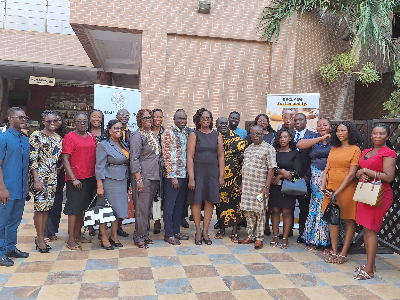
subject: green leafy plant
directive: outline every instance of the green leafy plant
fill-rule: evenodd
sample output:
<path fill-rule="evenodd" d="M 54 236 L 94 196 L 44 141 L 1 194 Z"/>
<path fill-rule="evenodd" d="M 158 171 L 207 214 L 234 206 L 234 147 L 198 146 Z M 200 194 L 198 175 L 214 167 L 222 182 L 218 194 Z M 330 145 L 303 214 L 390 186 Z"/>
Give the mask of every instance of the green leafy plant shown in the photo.
<path fill-rule="evenodd" d="M 386 114 L 382 117 L 385 118 L 400 118 L 400 91 L 399 89 L 392 92 L 388 100 L 383 103 L 383 107 L 386 112 Z M 400 69 L 397 69 L 399 70 L 395 73 L 394 80 L 394 85 L 398 88 L 400 88 Z M 398 63 L 400 66 L 400 61 Z"/>

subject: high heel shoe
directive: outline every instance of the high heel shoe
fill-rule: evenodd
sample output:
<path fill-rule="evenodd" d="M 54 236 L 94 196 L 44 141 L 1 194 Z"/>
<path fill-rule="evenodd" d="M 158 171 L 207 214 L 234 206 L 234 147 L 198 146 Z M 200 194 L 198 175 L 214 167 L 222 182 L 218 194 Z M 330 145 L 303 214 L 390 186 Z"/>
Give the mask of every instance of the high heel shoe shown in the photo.
<path fill-rule="evenodd" d="M 114 239 L 109 238 L 109 241 L 112 246 L 117 247 L 123 247 L 123 244 L 119 242 L 118 243 L 113 240 Z"/>
<path fill-rule="evenodd" d="M 40 252 L 41 253 L 49 253 L 50 252 L 48 248 L 44 249 L 40 248 L 36 243 L 36 250 Z"/>
<path fill-rule="evenodd" d="M 101 247 L 104 248 L 106 249 L 104 250 L 114 250 L 114 247 L 111 245 L 106 247 L 106 245 L 105 247 L 102 241 L 101 243 Z"/>
<path fill-rule="evenodd" d="M 53 248 L 46 243 L 46 249 L 50 250 L 51 249 Z M 35 244 L 37 247 L 37 237 L 35 237 Z"/>

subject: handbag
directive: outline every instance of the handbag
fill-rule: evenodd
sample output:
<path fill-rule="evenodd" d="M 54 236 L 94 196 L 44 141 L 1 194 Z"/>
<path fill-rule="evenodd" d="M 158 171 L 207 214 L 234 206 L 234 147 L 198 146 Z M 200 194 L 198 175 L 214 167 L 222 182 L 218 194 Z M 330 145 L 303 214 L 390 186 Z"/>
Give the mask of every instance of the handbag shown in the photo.
<path fill-rule="evenodd" d="M 336 201 L 336 197 L 334 192 L 332 195 L 332 197 L 331 202 L 328 204 L 322 217 L 322 219 L 325 223 L 333 225 L 340 225 L 340 207 L 335 203 Z"/>
<path fill-rule="evenodd" d="M 354 201 L 364 203 L 373 206 L 377 207 L 381 207 L 383 203 L 384 188 L 381 183 L 380 173 L 378 182 L 377 179 L 377 172 L 375 172 L 375 176 L 373 182 L 358 182 L 353 198 Z"/>
<path fill-rule="evenodd" d="M 292 177 L 292 180 L 284 179 L 283 180 L 281 188 L 281 193 L 283 196 L 287 195 L 304 196 L 302 195 L 307 196 L 308 192 L 306 182 L 304 178 L 298 178 Z"/>
<path fill-rule="evenodd" d="M 96 195 L 91 202 L 87 210 L 85 211 L 84 216 L 84 226 L 91 226 L 103 224 L 116 221 L 116 218 L 113 211 L 112 206 L 105 197 L 105 204 L 103 205 L 98 205 L 91 208 L 90 207 L 95 199 L 96 199 L 97 195 Z"/>

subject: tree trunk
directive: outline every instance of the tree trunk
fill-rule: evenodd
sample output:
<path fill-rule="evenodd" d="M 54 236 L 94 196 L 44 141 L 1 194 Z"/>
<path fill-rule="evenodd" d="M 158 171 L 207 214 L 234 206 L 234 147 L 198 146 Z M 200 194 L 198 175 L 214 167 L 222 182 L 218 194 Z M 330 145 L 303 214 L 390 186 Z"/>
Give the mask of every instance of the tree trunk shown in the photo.
<path fill-rule="evenodd" d="M 353 76 L 353 75 L 350 70 L 349 72 L 344 74 L 343 77 L 343 81 L 341 86 L 336 109 L 333 118 L 335 120 L 342 120 L 345 106 L 345 104 L 350 86 L 352 82 Z"/>

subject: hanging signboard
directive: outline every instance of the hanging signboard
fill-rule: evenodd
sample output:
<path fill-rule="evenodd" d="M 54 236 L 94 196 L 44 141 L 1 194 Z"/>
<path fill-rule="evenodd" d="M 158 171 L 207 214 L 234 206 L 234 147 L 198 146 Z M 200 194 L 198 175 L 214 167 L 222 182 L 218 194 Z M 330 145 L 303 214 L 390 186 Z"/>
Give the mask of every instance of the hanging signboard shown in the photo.
<path fill-rule="evenodd" d="M 133 131 L 137 131 L 136 116 L 137 112 L 141 109 L 141 91 L 136 89 L 123 88 L 119 87 L 95 84 L 94 85 L 94 108 L 102 111 L 104 115 L 104 122 L 106 126 L 110 119 L 115 119 L 117 114 L 118 110 L 122 109 L 126 109 L 130 114 L 130 119 L 128 123 L 128 127 Z"/>
<path fill-rule="evenodd" d="M 319 115 L 319 105 L 320 93 L 303 93 L 301 94 L 267 94 L 266 112 L 270 119 L 270 124 L 275 130 L 280 129 L 285 119 L 287 123 L 291 123 L 293 126 L 293 118 L 296 113 L 303 113 L 307 119 L 307 127 L 309 130 L 316 131 L 317 122 Z"/>
<path fill-rule="evenodd" d="M 55 78 L 45 77 L 30 76 L 29 79 L 29 84 L 39 85 L 54 86 L 55 84 Z"/>

